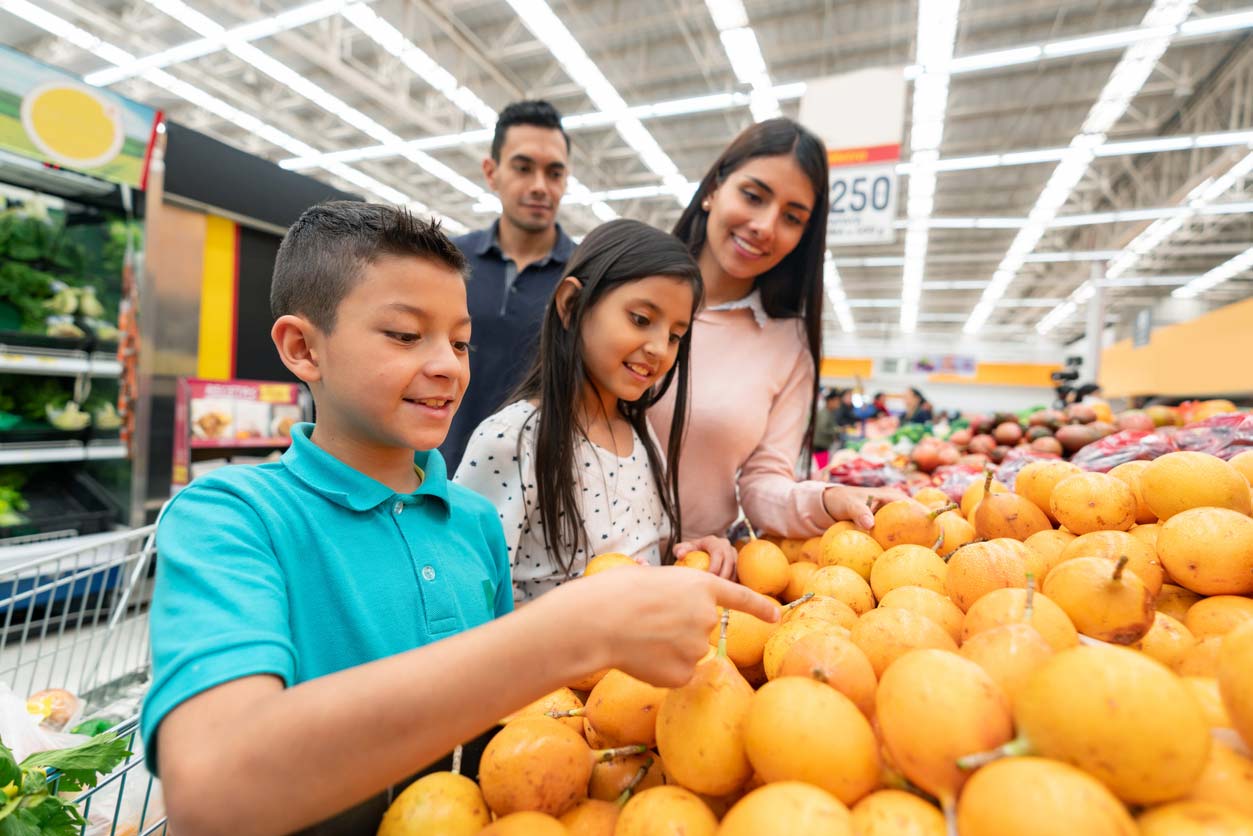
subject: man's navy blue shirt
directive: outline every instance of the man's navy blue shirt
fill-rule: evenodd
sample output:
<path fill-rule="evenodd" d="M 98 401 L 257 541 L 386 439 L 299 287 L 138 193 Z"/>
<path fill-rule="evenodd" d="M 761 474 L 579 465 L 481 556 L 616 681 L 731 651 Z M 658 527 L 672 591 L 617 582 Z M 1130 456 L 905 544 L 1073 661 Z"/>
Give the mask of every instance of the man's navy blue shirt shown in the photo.
<path fill-rule="evenodd" d="M 557 238 L 549 254 L 518 272 L 515 263 L 500 250 L 497 221 L 487 228 L 471 232 L 453 240 L 470 263 L 471 277 L 467 284 L 467 298 L 472 327 L 470 359 L 471 381 L 441 449 L 450 476 L 455 472 L 469 438 L 480 422 L 501 408 L 535 359 L 544 311 L 575 247 L 574 241 L 556 224 Z"/>

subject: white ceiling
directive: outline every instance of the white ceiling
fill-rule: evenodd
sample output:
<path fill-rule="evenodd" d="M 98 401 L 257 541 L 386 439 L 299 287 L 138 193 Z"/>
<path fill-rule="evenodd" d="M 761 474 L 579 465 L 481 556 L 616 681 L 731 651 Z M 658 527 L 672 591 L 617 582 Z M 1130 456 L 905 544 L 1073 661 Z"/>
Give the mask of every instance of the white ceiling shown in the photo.
<path fill-rule="evenodd" d="M 705 0 L 391 0 L 353 4 L 323 0 L 316 20 L 113 84 L 111 89 L 163 109 L 173 119 L 272 160 L 483 130 L 492 111 L 519 97 L 547 98 L 568 116 L 601 112 L 619 98 L 632 107 L 679 99 L 751 91 L 737 77 Z M 966 325 L 984 341 L 1028 342 L 1040 339 L 1035 325 L 1069 297 L 1077 310 L 1059 318 L 1047 338 L 1068 341 L 1083 334 L 1084 280 L 1105 275 L 1110 251 L 1123 251 L 1154 219 L 1112 220 L 1113 211 L 1178 208 L 1205 178 L 1219 178 L 1251 152 L 1248 144 L 1134 154 L 1099 150 L 1055 215 L 1095 215 L 1076 225 L 1048 226 L 999 294 L 984 294 L 1019 232 L 1018 228 L 940 228 L 979 218 L 1027 219 L 1059 160 L 947 171 L 945 162 L 960 157 L 1064 148 L 1079 134 L 1116 67 L 1135 46 L 1119 46 L 951 76 L 925 253 L 915 338 L 955 339 Z M 613 212 L 667 227 L 677 218 L 681 201 L 663 188 L 697 180 L 721 148 L 754 117 L 744 103 L 700 113 L 655 117 L 572 129 L 574 173 L 592 197 L 568 196 L 562 223 L 579 235 Z M 0 0 L 0 41 L 84 76 L 122 61 L 109 45 L 140 57 L 312 4 L 312 0 L 103 0 Z M 1165 52 L 1106 133 L 1106 143 L 1253 129 L 1253 0 L 1208 0 L 1190 9 L 1190 22 L 1246 11 L 1234 29 L 1202 35 L 1167 27 Z M 743 0 L 749 23 L 759 42 L 770 84 L 783 85 L 861 68 L 915 64 L 919 32 L 918 0 Z M 1206 273 L 1253 246 L 1253 227 L 1243 206 L 1223 214 L 1195 213 L 1120 272 L 1121 286 L 1106 289 L 1108 314 L 1126 325 L 1141 307 L 1158 305 L 1158 322 L 1251 295 L 1247 270 L 1192 299 L 1161 304 L 1183 281 Z M 479 167 L 487 141 L 473 136 L 370 159 L 328 162 L 302 170 L 369 197 L 416 201 L 470 228 L 488 221 Z M 1140 27 L 1150 10 L 1186 0 L 959 0 L 953 58 Z M 905 227 L 892 245 L 833 249 L 839 279 L 858 338 L 900 338 Z M 1206 206 L 1252 201 L 1242 175 L 1212 188 Z M 557 27 L 542 17 L 550 8 L 588 59 L 555 56 Z M 905 176 L 900 224 L 927 225 L 927 213 L 906 216 L 910 177 Z M 795 117 L 799 102 L 784 86 L 780 108 Z M 607 192 L 638 187 L 663 193 L 629 198 Z M 981 299 L 986 299 L 986 324 L 969 319 Z M 834 339 L 843 329 L 829 307 L 827 330 Z M 906 102 L 906 162 L 909 158 L 911 97 Z"/>

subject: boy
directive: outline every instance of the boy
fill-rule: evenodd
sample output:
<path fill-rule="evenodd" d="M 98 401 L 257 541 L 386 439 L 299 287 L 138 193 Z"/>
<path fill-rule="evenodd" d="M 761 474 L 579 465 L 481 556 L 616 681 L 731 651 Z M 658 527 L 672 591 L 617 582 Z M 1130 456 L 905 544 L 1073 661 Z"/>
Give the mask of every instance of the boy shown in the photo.
<path fill-rule="evenodd" d="M 611 572 L 573 583 L 510 615 L 512 595 L 504 542 L 495 510 L 482 498 L 450 482 L 437 450 L 468 383 L 464 258 L 436 226 L 386 206 L 339 202 L 312 207 L 290 229 L 277 256 L 272 292 L 273 340 L 285 365 L 311 388 L 318 423 L 293 427 L 293 444 L 279 463 L 221 469 L 195 481 L 170 501 L 158 530 L 159 569 L 151 613 L 155 681 L 144 705 L 142 729 L 152 767 L 162 777 L 172 831 L 184 836 L 286 833 L 316 824 L 371 799 L 536 697 L 592 671 L 611 666 L 664 686 L 681 684 L 704 651 L 720 605 L 774 619 L 775 605 L 745 589 L 705 573 L 659 568 Z M 372 832 L 378 823 L 354 819 L 339 832 Z"/>

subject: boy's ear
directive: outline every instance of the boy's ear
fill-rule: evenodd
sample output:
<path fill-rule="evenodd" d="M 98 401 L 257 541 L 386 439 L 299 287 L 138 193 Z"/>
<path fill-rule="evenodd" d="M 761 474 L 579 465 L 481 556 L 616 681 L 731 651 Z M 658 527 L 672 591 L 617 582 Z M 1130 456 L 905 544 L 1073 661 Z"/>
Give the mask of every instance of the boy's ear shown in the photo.
<path fill-rule="evenodd" d="M 573 276 L 569 276 L 562 280 L 555 292 L 554 300 L 556 305 L 558 314 L 564 327 L 568 328 L 570 324 L 573 308 L 583 287 L 581 280 Z"/>
<path fill-rule="evenodd" d="M 484 177 L 490 189 L 496 191 L 495 177 L 498 166 L 495 160 L 490 155 L 483 158 L 481 165 Z"/>
<path fill-rule="evenodd" d="M 271 329 L 271 336 L 281 360 L 290 371 L 305 383 L 313 383 L 321 380 L 321 375 L 318 355 L 321 333 L 310 321 L 303 316 L 288 314 L 278 318 Z"/>

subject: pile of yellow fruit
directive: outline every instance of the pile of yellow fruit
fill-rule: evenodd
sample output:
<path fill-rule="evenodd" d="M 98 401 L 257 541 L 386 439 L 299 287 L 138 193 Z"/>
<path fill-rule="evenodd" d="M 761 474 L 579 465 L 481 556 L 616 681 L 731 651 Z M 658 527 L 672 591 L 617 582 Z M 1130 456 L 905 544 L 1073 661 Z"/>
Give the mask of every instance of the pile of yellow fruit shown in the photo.
<path fill-rule="evenodd" d="M 880 508 L 868 533 L 844 522 L 807 541 L 760 538 L 741 544 L 738 567 L 741 583 L 779 599 L 784 611 L 778 624 L 729 611 L 687 686 L 664 690 L 612 670 L 549 695 L 508 720 L 484 753 L 478 783 L 448 772 L 427 776 L 400 794 L 379 834 L 525 834 L 529 836 L 944 836 L 1253 836 L 1253 451 L 1227 462 L 1204 453 L 1180 452 L 1094 474 L 1063 461 L 1033 462 L 1020 472 L 1013 493 L 989 477 L 969 488 L 959 507 L 933 489 Z"/>

